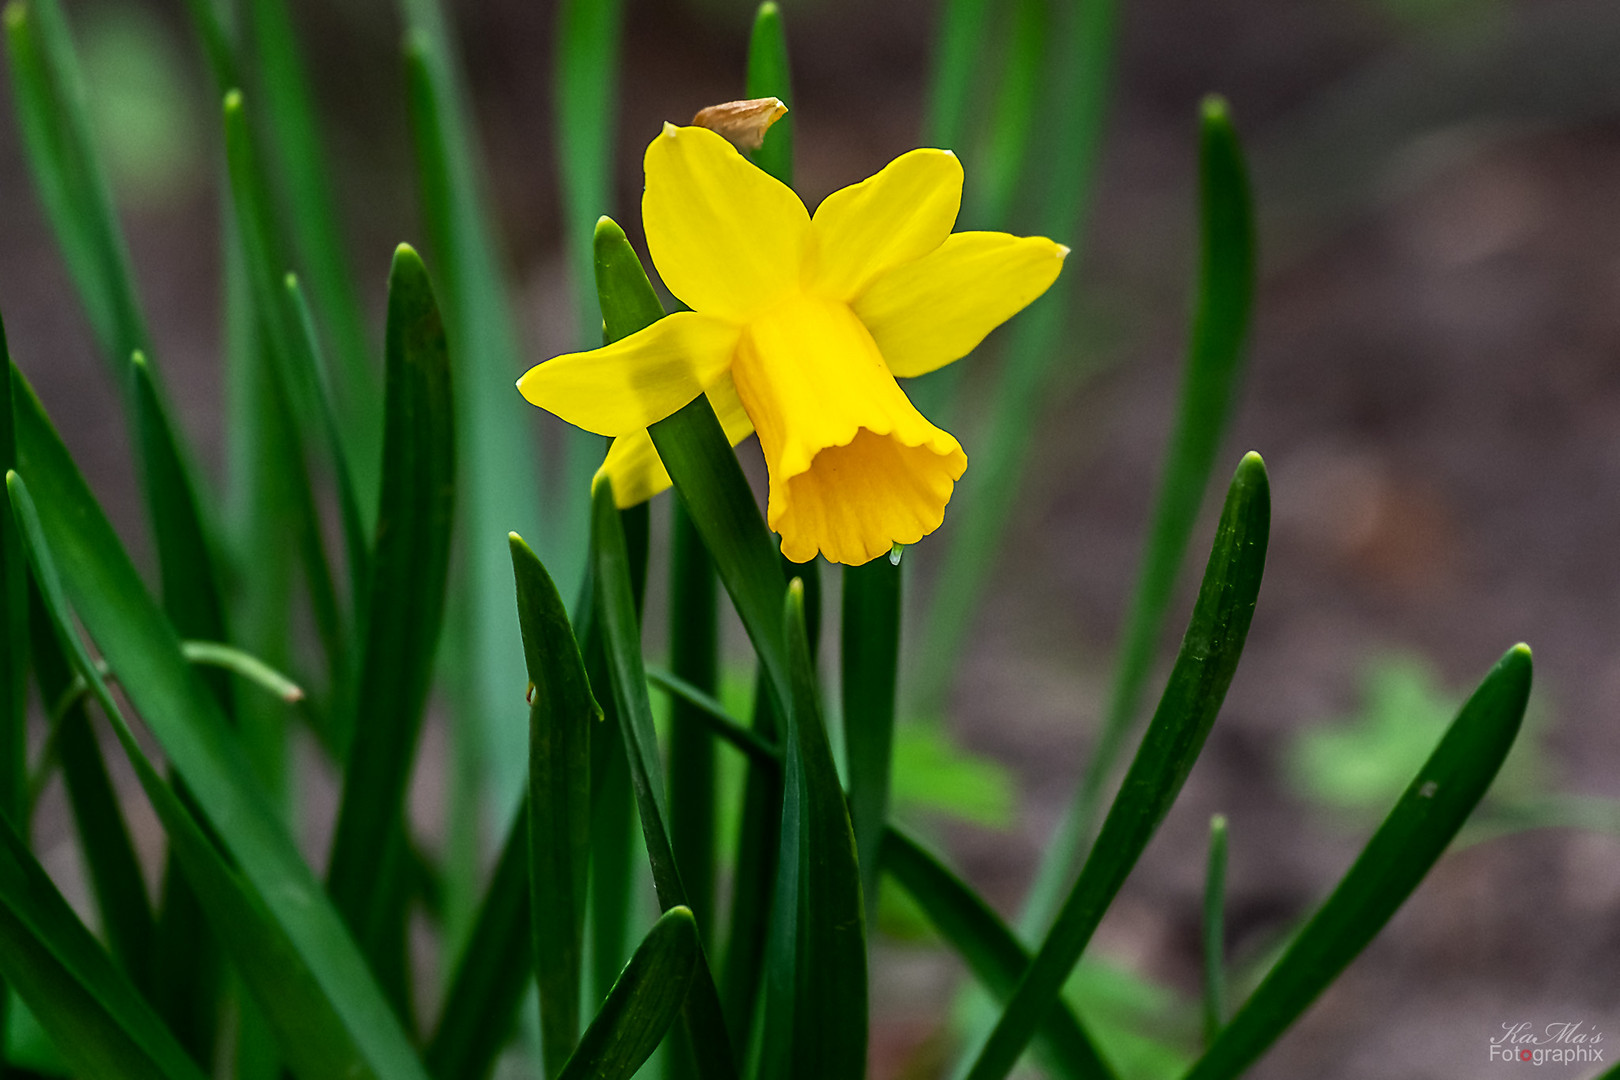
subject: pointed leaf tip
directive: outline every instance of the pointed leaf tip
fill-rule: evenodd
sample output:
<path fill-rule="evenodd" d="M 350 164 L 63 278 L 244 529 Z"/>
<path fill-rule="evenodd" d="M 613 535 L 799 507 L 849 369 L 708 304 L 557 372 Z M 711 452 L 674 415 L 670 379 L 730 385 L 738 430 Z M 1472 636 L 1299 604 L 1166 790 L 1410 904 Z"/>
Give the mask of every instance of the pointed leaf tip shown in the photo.
<path fill-rule="evenodd" d="M 607 215 L 602 215 L 598 220 L 595 227 L 594 240 L 598 250 L 606 243 L 617 242 L 625 240 L 626 236 L 623 229 L 614 219 Z"/>
<path fill-rule="evenodd" d="M 1209 94 L 1202 100 L 1200 108 L 1201 116 L 1205 122 L 1230 123 L 1230 109 L 1229 104 L 1225 98 L 1218 94 Z"/>

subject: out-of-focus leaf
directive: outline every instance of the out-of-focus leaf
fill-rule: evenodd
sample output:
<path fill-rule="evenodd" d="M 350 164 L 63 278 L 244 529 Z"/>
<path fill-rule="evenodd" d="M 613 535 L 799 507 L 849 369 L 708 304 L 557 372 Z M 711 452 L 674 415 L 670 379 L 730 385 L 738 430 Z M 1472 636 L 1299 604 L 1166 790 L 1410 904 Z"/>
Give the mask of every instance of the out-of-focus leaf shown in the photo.
<path fill-rule="evenodd" d="M 29 551 L 42 602 L 58 638 L 108 718 L 165 831 L 197 899 L 278 1034 L 281 1052 L 297 1074 L 307 1080 L 336 1080 L 340 1077 L 385 1078 L 375 1069 L 298 949 L 268 911 L 264 898 L 252 889 L 229 863 L 181 797 L 167 784 L 146 758 L 83 642 L 79 639 L 35 507 L 21 478 L 13 473 L 6 478 L 10 498 Z"/>
<path fill-rule="evenodd" d="M 404 802 L 429 689 L 445 602 L 456 479 L 450 365 L 443 325 L 427 270 L 411 247 L 398 247 L 390 276 L 387 328 L 386 419 L 381 499 L 364 619 L 365 635 L 360 660 L 354 741 L 348 760 L 329 868 L 328 889 L 390 993 L 403 1005 L 407 977 L 399 906 L 406 900 L 390 889 L 386 865 L 405 850 Z"/>
<path fill-rule="evenodd" d="M 1204 1035 L 1206 1046 L 1214 1041 L 1224 1023 L 1226 1013 L 1225 932 L 1225 890 L 1227 859 L 1227 822 L 1225 816 L 1217 814 L 1211 819 L 1202 926 Z"/>
<path fill-rule="evenodd" d="M 1385 925 L 1434 865 L 1485 793 L 1515 740 L 1528 700 L 1532 672 L 1531 651 L 1521 644 L 1508 651 L 1486 676 L 1393 809 L 1331 895 L 1189 1073 L 1186 1080 L 1219 1080 L 1240 1076 L 1294 1022 Z"/>
<path fill-rule="evenodd" d="M 313 91 L 301 59 L 294 29 L 285 0 L 251 0 L 240 5 L 243 52 L 253 76 L 250 99 L 258 106 L 267 157 L 286 199 L 284 220 L 297 263 L 302 268 L 337 361 L 328 375 L 335 409 L 346 421 L 338 432 L 345 459 L 354 465 L 360 497 L 369 506 L 375 499 L 382 424 L 380 383 L 373 365 L 363 313 L 342 240 L 331 184 L 331 157 L 325 150 L 316 116 Z"/>
<path fill-rule="evenodd" d="M 0 631 L 3 654 L 0 658 L 0 815 L 20 829 L 28 820 L 27 693 L 29 624 L 26 560 L 10 516 L 0 514 Z M 0 467 L 8 471 L 17 465 L 12 413 L 12 396 L 9 375 L 0 384 Z M 0 361 L 9 373 L 10 359 L 3 322 L 0 322 Z M 4 1039 L 5 1003 L 0 995 L 0 1040 Z"/>
<path fill-rule="evenodd" d="M 148 348 L 149 338 L 133 282 L 127 249 L 114 214 L 108 184 L 95 150 L 84 85 L 65 18 L 55 0 L 17 0 L 5 8 L 4 21 L 17 113 L 35 184 L 109 370 L 121 378 L 130 354 Z"/>
<path fill-rule="evenodd" d="M 1081 874 L 968 1074 L 969 1080 L 999 1080 L 1010 1072 L 1060 992 L 1102 918 L 1180 790 L 1212 726 L 1239 661 L 1252 617 L 1263 571 L 1270 524 L 1269 486 L 1263 461 L 1252 452 L 1242 459 L 1231 483 L 1202 584 L 1183 643 L 1160 703 Z"/>
<path fill-rule="evenodd" d="M 927 706 L 939 701 L 948 690 L 985 583 L 995 567 L 1003 530 L 1013 519 L 1030 444 L 1051 388 L 1052 374 L 1074 359 L 1063 347 L 1065 326 L 1062 282 L 1018 318 L 1009 330 L 1001 368 L 990 396 L 990 415 L 984 434 L 973 449 L 975 464 L 956 491 L 953 525 L 946 536 L 938 589 L 930 606 L 921 654 L 925 666 L 919 681 Z M 1043 132 L 1029 163 L 1029 175 L 1046 181 L 1033 196 L 1039 207 L 1027 230 L 1059 240 L 1078 250 L 1095 183 L 1111 77 L 1118 0 L 1091 0 L 1061 7 L 1054 20 L 1041 100 L 1047 107 Z M 966 15 L 953 32 L 972 28 Z M 1070 256 L 1070 275 L 1080 260 Z"/>
<path fill-rule="evenodd" d="M 153 954 L 155 927 L 152 908 L 130 832 L 82 697 L 71 694 L 75 679 L 51 621 L 35 594 L 31 649 L 42 700 L 68 705 L 55 726 L 51 745 L 61 769 L 93 895 L 110 952 L 137 988 L 149 993 L 153 986 Z"/>
<path fill-rule="evenodd" d="M 749 99 L 776 97 L 791 110 L 781 117 L 766 131 L 761 146 L 751 157 L 756 165 L 789 186 L 793 184 L 793 133 L 795 121 L 791 109 L 793 100 L 790 63 L 784 25 L 779 6 L 774 0 L 765 0 L 757 10 L 750 38 L 744 96 Z"/>
<path fill-rule="evenodd" d="M 892 802 L 900 814 L 924 812 L 993 829 L 1009 829 L 1014 822 L 1017 805 L 1015 782 L 1008 769 L 997 761 L 977 756 L 960 746 L 950 733 L 929 724 L 902 724 L 896 731 L 893 753 Z"/>
<path fill-rule="evenodd" d="M 361 956 L 262 789 L 247 756 L 212 697 L 183 654 L 173 630 L 150 596 L 29 386 L 13 366 L 12 373 L 19 465 L 36 497 L 41 530 L 78 616 L 194 799 L 243 882 L 243 895 L 255 898 L 286 946 L 281 953 L 271 948 L 254 963 L 280 956 L 308 972 L 308 981 L 266 1003 L 266 1011 L 314 1007 L 300 1000 L 326 1002 L 357 1059 L 344 1067 L 381 1080 L 423 1080 L 423 1072 L 385 998 L 372 979 Z M 284 1028 L 283 1050 L 290 1062 L 307 1048 L 294 1045 L 296 1025 Z"/>
<path fill-rule="evenodd" d="M 621 974 L 560 1075 L 559 1080 L 629 1080 L 653 1052 L 680 1012 L 703 963 L 701 943 L 690 910 L 678 905 L 665 912 L 644 939 Z"/>
<path fill-rule="evenodd" d="M 0 820 L 0 970 L 9 986 L 14 987 L 77 1074 L 112 1080 L 202 1080 L 204 1074 L 195 1066 L 149 1006 L 110 959 L 72 911 L 8 821 Z"/>
<path fill-rule="evenodd" d="M 290 460 L 278 461 L 293 520 L 281 523 L 297 541 L 307 580 L 312 611 L 334 684 L 341 686 L 348 680 L 351 629 L 339 604 L 324 541 L 311 471 L 313 439 L 323 431 L 327 410 L 322 382 L 305 342 L 298 316 L 285 289 L 286 257 L 276 225 L 277 218 L 241 92 L 233 90 L 225 95 L 223 109 L 226 161 L 236 226 L 261 346 L 268 358 L 271 415 L 291 451 Z"/>
<path fill-rule="evenodd" d="M 534 966 L 529 963 L 531 939 L 528 806 L 525 801 L 511 827 L 463 951 L 456 963 L 438 1023 L 423 1053 L 424 1063 L 435 1080 L 483 1080 L 491 1075 L 499 1055 L 508 1040 Z"/>
<path fill-rule="evenodd" d="M 1075 798 L 1041 867 L 1026 912 L 1026 927 L 1045 926 L 1092 832 L 1105 787 L 1140 709 L 1178 577 L 1236 400 L 1253 297 L 1256 271 L 1253 210 L 1242 151 L 1224 101 L 1213 97 L 1204 102 L 1201 119 L 1200 176 L 1201 257 L 1193 319 L 1179 407 L 1141 569 L 1122 633 L 1114 681 L 1096 745 L 1089 757 Z"/>
<path fill-rule="evenodd" d="M 456 416 L 460 542 L 456 559 L 457 588 L 448 613 L 444 654 L 452 691 L 452 766 L 448 831 L 446 938 L 454 944 L 463 937 L 477 896 L 479 823 L 489 812 L 502 821 L 516 808 L 523 792 L 527 731 L 521 711 L 510 708 L 510 688 L 524 681 L 521 644 L 511 632 L 516 615 L 504 538 L 513 530 L 531 539 L 566 595 L 573 595 L 584 575 L 588 491 L 558 492 L 542 486 L 545 460 L 531 434 L 536 414 L 512 387 L 523 368 L 507 286 L 503 279 L 463 74 L 455 61 L 450 33 L 437 0 L 400 0 L 407 31 L 404 54 L 408 112 L 415 148 L 426 251 L 437 267 L 447 331 L 457 366 Z M 561 511 L 571 499 L 572 519 Z"/>

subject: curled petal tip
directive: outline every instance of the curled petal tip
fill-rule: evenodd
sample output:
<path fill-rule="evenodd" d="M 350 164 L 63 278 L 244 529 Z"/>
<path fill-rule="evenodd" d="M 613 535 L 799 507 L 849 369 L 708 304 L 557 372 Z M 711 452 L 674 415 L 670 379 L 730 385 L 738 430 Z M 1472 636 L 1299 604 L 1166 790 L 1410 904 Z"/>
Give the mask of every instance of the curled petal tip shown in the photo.
<path fill-rule="evenodd" d="M 1071 248 L 1069 246 L 1061 244 L 1056 244 L 1059 261 L 1065 260 L 1071 252 Z"/>
<path fill-rule="evenodd" d="M 679 128 L 671 122 L 665 121 L 661 135 L 673 138 L 677 136 L 679 132 Z"/>

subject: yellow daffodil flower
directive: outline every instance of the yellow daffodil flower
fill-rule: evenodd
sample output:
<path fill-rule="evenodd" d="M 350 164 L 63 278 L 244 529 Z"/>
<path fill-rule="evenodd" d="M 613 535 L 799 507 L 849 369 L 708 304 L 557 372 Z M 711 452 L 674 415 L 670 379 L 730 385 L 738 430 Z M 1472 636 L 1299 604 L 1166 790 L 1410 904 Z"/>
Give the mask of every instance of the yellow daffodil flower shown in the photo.
<path fill-rule="evenodd" d="M 517 384 L 528 401 L 588 430 L 616 438 L 604 464 L 621 507 L 647 499 L 670 484 L 645 429 L 706 392 L 733 446 L 757 430 L 769 472 L 767 519 L 789 560 L 808 561 L 819 552 L 832 562 L 860 564 L 937 530 L 967 457 L 954 437 L 931 424 L 913 406 L 895 379 L 923 375 L 968 354 L 988 333 L 1043 293 L 1055 280 L 1068 249 L 1047 239 L 992 232 L 951 233 L 959 208 L 964 173 L 951 152 L 922 148 L 902 155 L 873 177 L 828 196 L 812 217 L 792 190 L 746 160 L 724 137 L 704 128 L 667 125 L 646 151 L 643 219 L 651 258 L 668 289 L 689 307 L 604 348 L 554 358 L 529 370 Z"/>

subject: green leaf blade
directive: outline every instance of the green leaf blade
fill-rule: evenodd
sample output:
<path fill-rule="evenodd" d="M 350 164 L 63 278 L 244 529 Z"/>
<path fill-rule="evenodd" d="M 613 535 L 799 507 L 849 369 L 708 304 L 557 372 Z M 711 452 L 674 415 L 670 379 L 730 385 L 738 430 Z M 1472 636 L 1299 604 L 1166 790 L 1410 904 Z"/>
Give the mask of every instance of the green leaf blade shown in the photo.
<path fill-rule="evenodd" d="M 1261 457 L 1251 452 L 1241 461 L 1231 483 L 1199 595 L 1175 665 L 1162 698 L 1086 864 L 1035 957 L 968 1073 L 969 1080 L 1001 1080 L 1014 1066 L 1063 986 L 1107 909 L 1178 794 L 1214 722 L 1240 658 L 1253 613 L 1263 571 L 1270 524 L 1269 484 Z"/>
<path fill-rule="evenodd" d="M 118 1080 L 202 1080 L 203 1074 L 191 1061 L 148 1004 L 118 970 L 76 916 L 8 822 L 0 820 L 0 972 L 28 1006 L 72 1068 L 81 1075 Z"/>
<path fill-rule="evenodd" d="M 593 697 L 583 660 L 559 592 L 537 555 L 514 533 L 510 541 L 524 648 L 533 695 L 530 710 L 530 764 L 527 825 L 534 969 L 539 987 L 542 1046 L 548 1076 L 557 1077 L 578 1040 L 591 814 L 591 744 L 594 725 L 603 713 Z"/>
<path fill-rule="evenodd" d="M 1092 831 L 1102 795 L 1141 706 L 1185 556 L 1236 403 L 1255 288 L 1256 262 L 1253 207 L 1242 150 L 1224 101 L 1212 97 L 1204 103 L 1201 119 L 1200 172 L 1201 257 L 1195 306 L 1176 422 L 1172 431 L 1143 559 L 1122 632 L 1115 673 L 1097 744 L 1088 760 L 1075 800 L 1041 869 L 1025 924 L 1045 924 Z"/>
<path fill-rule="evenodd" d="M 126 244 L 117 221 L 105 172 L 96 154 L 82 76 L 67 23 L 56 0 L 20 0 L 6 7 L 4 17 L 7 48 L 11 60 L 12 82 L 27 157 L 37 189 L 104 358 L 112 372 L 119 374 L 131 353 L 149 348 L 149 336 L 134 285 Z"/>
<path fill-rule="evenodd" d="M 962 956 L 977 979 L 1001 1001 L 1008 999 L 1030 961 L 1030 954 L 1006 924 L 984 900 L 917 840 L 891 824 L 884 833 L 883 868 L 921 907 L 937 931 Z M 1068 1003 L 1060 998 L 1043 1020 L 1036 1039 L 1036 1049 L 1057 1074 L 1071 1080 L 1111 1080 L 1113 1075 Z"/>
<path fill-rule="evenodd" d="M 849 783 L 849 808 L 869 919 L 874 911 L 879 883 L 880 853 L 888 813 L 890 777 L 892 770 L 897 681 L 900 658 L 902 567 L 882 557 L 860 566 L 846 567 L 843 573 L 841 687 Z"/>
<path fill-rule="evenodd" d="M 779 915 L 794 906 L 791 922 L 772 933 L 792 936 L 791 971 L 792 1048 L 789 1060 L 793 1076 L 809 1080 L 857 1080 L 864 1075 L 867 1054 L 868 1006 L 865 913 L 853 833 L 818 701 L 818 691 L 804 623 L 803 584 L 795 578 L 786 595 L 784 620 L 792 663 L 793 690 L 784 757 L 785 788 L 780 851 L 784 868 L 778 879 Z"/>
<path fill-rule="evenodd" d="M 614 985 L 561 1074 L 559 1080 L 629 1080 L 654 1051 L 682 1009 L 701 962 L 702 950 L 690 909 L 678 905 L 665 912 L 644 939 Z"/>
<path fill-rule="evenodd" d="M 330 893 L 379 971 L 394 970 L 403 978 L 402 942 L 393 932 L 403 924 L 389 909 L 403 899 L 389 896 L 385 863 L 404 849 L 403 808 L 429 688 L 445 603 L 455 491 L 455 463 L 450 364 L 443 324 L 426 269 L 414 251 L 403 244 L 396 252 L 389 286 L 385 431 L 382 488 L 358 682 L 355 731 L 333 845 L 328 880 Z"/>
<path fill-rule="evenodd" d="M 793 186 L 793 137 L 795 121 L 791 111 L 793 100 L 790 63 L 784 24 L 779 5 L 773 0 L 765 0 L 757 10 L 750 38 L 747 63 L 745 97 L 749 99 L 776 97 L 791 110 L 781 117 L 766 131 L 761 146 L 751 155 L 755 164 L 783 183 Z"/>
<path fill-rule="evenodd" d="M 450 981 L 439 1020 L 423 1052 L 424 1063 L 435 1080 L 481 1080 L 490 1076 L 508 1039 L 531 974 L 531 920 L 528 807 L 526 802 L 512 823 L 492 877 Z M 555 937 L 566 936 L 558 929 Z M 542 996 L 546 985 L 542 975 Z"/>
<path fill-rule="evenodd" d="M 596 585 L 596 610 L 608 664 L 612 692 L 658 901 L 665 911 L 685 906 L 685 891 L 670 838 L 662 769 L 640 650 L 640 631 L 630 579 L 630 560 L 610 481 L 600 476 L 593 491 L 592 577 Z M 735 1060 L 712 976 L 700 949 L 699 964 L 682 1016 L 697 1058 L 698 1075 L 709 1080 L 731 1080 L 736 1074 Z"/>
<path fill-rule="evenodd" d="M 12 368 L 19 464 L 35 493 L 41 526 L 77 614 L 193 797 L 249 888 L 258 897 L 342 1022 L 344 1029 L 378 1080 L 423 1080 L 425 1075 L 389 1005 L 378 989 L 351 937 L 292 841 L 214 699 L 186 659 L 174 631 L 146 591 L 135 568 L 25 380 Z"/>
<path fill-rule="evenodd" d="M 1518 734 L 1530 691 L 1533 664 L 1529 648 L 1521 644 L 1505 653 L 1459 712 L 1442 740 L 1331 895 L 1189 1073 L 1186 1080 L 1217 1080 L 1239 1076 L 1293 1023 L 1387 923 L 1441 856 L 1489 787 Z"/>

